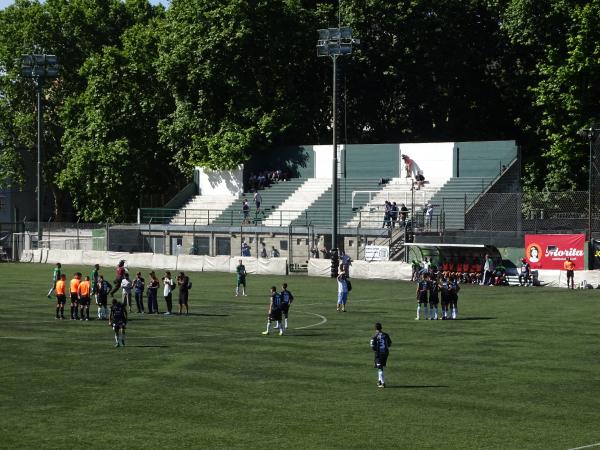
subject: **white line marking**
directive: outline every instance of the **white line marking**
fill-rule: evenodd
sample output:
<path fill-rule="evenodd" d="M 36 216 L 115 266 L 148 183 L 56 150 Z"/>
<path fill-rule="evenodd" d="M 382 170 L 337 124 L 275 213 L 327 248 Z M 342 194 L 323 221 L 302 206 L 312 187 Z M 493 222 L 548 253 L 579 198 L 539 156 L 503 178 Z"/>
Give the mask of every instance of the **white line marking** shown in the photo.
<path fill-rule="evenodd" d="M 569 450 L 578 450 L 590 448 L 596 447 L 600 447 L 600 442 L 593 444 L 579 447 L 568 449 Z"/>
<path fill-rule="evenodd" d="M 328 319 L 324 316 L 319 314 L 307 312 L 303 312 L 304 314 L 308 314 L 313 315 L 322 319 L 320 322 L 306 326 L 293 328 L 296 330 L 306 329 L 314 327 L 319 326 L 326 323 Z"/>

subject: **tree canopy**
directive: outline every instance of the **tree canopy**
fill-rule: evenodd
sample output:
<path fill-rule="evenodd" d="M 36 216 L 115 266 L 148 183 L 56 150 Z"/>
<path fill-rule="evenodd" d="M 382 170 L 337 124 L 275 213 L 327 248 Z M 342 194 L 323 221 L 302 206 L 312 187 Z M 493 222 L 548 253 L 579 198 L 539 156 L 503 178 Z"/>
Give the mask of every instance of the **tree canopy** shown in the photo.
<path fill-rule="evenodd" d="M 66 219 L 71 205 L 74 213 L 85 220 L 129 220 L 143 200 L 142 194 L 174 191 L 188 179 L 192 167 L 199 164 L 214 168 L 232 168 L 278 144 L 329 143 L 331 116 L 331 63 L 316 57 L 316 29 L 338 25 L 337 3 L 300 0 L 172 0 L 168 8 L 152 6 L 147 0 L 18 0 L 0 13 L 0 186 L 21 185 L 33 173 L 27 166 L 27 155 L 35 153 L 36 132 L 35 89 L 32 81 L 19 76 L 20 54 L 36 52 L 55 53 L 61 65 L 60 77 L 44 85 L 44 179 L 54 195 L 56 214 Z M 600 0 L 436 0 L 368 1 L 348 0 L 342 3 L 341 19 L 362 41 L 351 56 L 339 60 L 345 118 L 342 128 L 349 143 L 517 139 L 523 150 L 528 185 L 554 190 L 585 187 L 585 180 L 575 174 L 587 171 L 587 147 L 576 131 L 600 119 Z"/>

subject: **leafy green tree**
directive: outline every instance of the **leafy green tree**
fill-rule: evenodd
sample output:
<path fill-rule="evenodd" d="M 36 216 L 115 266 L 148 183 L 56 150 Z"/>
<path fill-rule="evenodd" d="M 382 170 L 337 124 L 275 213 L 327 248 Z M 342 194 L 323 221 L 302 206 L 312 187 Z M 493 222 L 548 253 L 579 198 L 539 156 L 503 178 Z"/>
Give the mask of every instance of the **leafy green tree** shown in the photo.
<path fill-rule="evenodd" d="M 171 150 L 180 168 L 185 171 L 198 164 L 216 168 L 231 168 L 270 145 L 286 141 L 301 142 L 312 141 L 323 128 L 320 107 L 323 101 L 320 94 L 323 84 L 314 68 L 316 63 L 316 35 L 311 12 L 304 9 L 298 1 L 268 0 L 234 0 L 227 2 L 212 0 L 174 0 L 167 12 L 167 20 L 158 63 L 161 76 L 168 85 L 175 100 L 176 110 L 160 124 L 161 139 Z"/>
<path fill-rule="evenodd" d="M 156 18 L 146 25 L 140 24 L 132 26 L 124 33 L 121 47 L 106 47 L 102 53 L 88 59 L 80 71 L 89 83 L 82 94 L 68 102 L 64 111 L 66 130 L 63 140 L 64 153 L 68 163 L 58 176 L 59 187 L 70 191 L 76 209 L 86 221 L 95 221 L 109 219 L 118 221 L 131 220 L 134 216 L 142 194 L 159 191 L 170 191 L 169 186 L 178 187 L 177 174 L 165 147 L 158 143 L 158 122 L 172 110 L 173 106 L 165 85 L 157 79 L 153 62 L 157 57 L 157 44 L 161 26 L 161 18 Z"/>
<path fill-rule="evenodd" d="M 138 0 L 49 0 L 42 2 L 27 0 L 17 0 L 14 4 L 0 11 L 0 139 L 3 143 L 2 161 L 8 163 L 0 165 L 0 183 L 5 186 L 22 184 L 27 177 L 35 176 L 35 171 L 29 170 L 24 163 L 36 152 L 36 126 L 35 91 L 32 80 L 23 79 L 20 74 L 20 55 L 31 52 L 54 54 L 58 56 L 61 68 L 59 78 L 46 84 L 44 92 L 44 134 L 43 177 L 55 200 L 55 214 L 58 219 L 66 218 L 70 206 L 69 195 L 58 185 L 58 178 L 66 163 L 61 144 L 65 126 L 62 120 L 62 110 L 69 100 L 76 97 L 85 89 L 86 81 L 79 70 L 87 59 L 100 52 L 103 47 L 118 44 L 122 32 L 137 21 L 144 12 L 152 9 L 146 1 Z"/>

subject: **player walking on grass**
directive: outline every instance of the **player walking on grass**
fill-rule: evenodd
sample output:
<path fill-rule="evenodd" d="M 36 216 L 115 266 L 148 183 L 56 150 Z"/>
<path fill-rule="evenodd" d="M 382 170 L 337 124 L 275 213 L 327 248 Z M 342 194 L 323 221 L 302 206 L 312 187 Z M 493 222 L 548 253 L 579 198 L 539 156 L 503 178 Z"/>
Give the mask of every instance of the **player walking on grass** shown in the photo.
<path fill-rule="evenodd" d="M 348 292 L 347 275 L 344 268 L 343 264 L 340 264 L 339 268 L 339 272 L 337 277 L 338 291 L 338 298 L 336 310 L 339 312 L 346 312 L 346 305 L 348 297 Z"/>
<path fill-rule="evenodd" d="M 392 344 L 392 340 L 388 334 L 382 331 L 382 326 L 379 322 L 375 324 L 376 333 L 371 339 L 370 344 L 371 348 L 374 352 L 374 366 L 378 371 L 378 378 L 377 387 L 381 388 L 385 388 L 384 369 L 386 365 L 389 353 L 389 348 Z"/>
<path fill-rule="evenodd" d="M 56 310 L 56 319 L 59 319 L 59 312 L 60 314 L 60 319 L 64 319 L 64 308 L 66 301 L 66 276 L 63 274 L 61 274 L 60 279 L 56 282 L 55 289 L 56 297 L 57 301 Z"/>
<path fill-rule="evenodd" d="M 79 320 L 78 311 L 78 295 L 79 285 L 81 281 L 81 273 L 78 272 L 73 275 L 75 276 L 70 280 L 70 283 L 71 317 L 71 320 Z"/>
<path fill-rule="evenodd" d="M 430 289 L 429 275 L 427 273 L 423 273 L 421 281 L 418 283 L 416 292 L 417 304 L 417 309 L 416 316 L 415 320 L 420 320 L 422 306 L 424 309 L 424 317 L 427 318 L 428 312 L 428 293 Z"/>
<path fill-rule="evenodd" d="M 99 300 L 98 313 L 98 319 L 103 320 L 108 318 L 108 306 L 107 308 L 108 300 L 108 296 L 110 291 L 112 287 L 110 283 L 104 279 L 105 278 L 100 274 L 98 281 L 98 296 Z"/>
<path fill-rule="evenodd" d="M 127 313 L 126 308 L 124 304 L 120 303 L 115 299 L 113 299 L 111 309 L 109 320 L 109 325 L 112 326 L 113 330 L 115 334 L 115 347 L 125 346 L 125 332 L 127 321 Z"/>
<path fill-rule="evenodd" d="M 121 260 L 118 264 L 115 271 L 115 276 L 114 285 L 110 293 L 111 296 L 114 300 L 114 295 L 118 290 L 121 286 L 121 282 L 123 281 L 126 270 L 125 267 L 125 260 Z"/>
<path fill-rule="evenodd" d="M 237 267 L 236 268 L 236 276 L 237 280 L 236 291 L 236 296 L 239 296 L 240 285 L 242 288 L 242 295 L 246 297 L 246 278 L 247 272 L 242 260 L 240 259 Z"/>
<path fill-rule="evenodd" d="M 261 332 L 264 335 L 270 335 L 271 322 L 280 322 L 282 318 L 281 302 L 282 304 L 281 295 L 277 291 L 275 286 L 272 286 L 271 289 L 269 305 L 268 314 L 267 326 L 266 331 Z M 283 335 L 284 331 L 282 326 L 279 326 L 279 335 Z"/>
<path fill-rule="evenodd" d="M 283 327 L 286 331 L 288 327 L 288 321 L 289 309 L 291 305 L 294 300 L 292 293 L 287 289 L 288 287 L 287 283 L 283 283 L 281 293 L 282 311 Z"/>
<path fill-rule="evenodd" d="M 79 284 L 78 291 L 80 310 L 80 320 L 84 320 L 88 321 L 89 319 L 90 291 L 91 293 L 90 277 L 86 276 L 84 281 Z"/>
<path fill-rule="evenodd" d="M 61 263 L 56 263 L 56 265 L 54 269 L 53 268 L 52 282 L 52 286 L 47 295 L 48 299 L 50 299 L 53 292 L 55 290 L 56 284 L 61 278 Z"/>

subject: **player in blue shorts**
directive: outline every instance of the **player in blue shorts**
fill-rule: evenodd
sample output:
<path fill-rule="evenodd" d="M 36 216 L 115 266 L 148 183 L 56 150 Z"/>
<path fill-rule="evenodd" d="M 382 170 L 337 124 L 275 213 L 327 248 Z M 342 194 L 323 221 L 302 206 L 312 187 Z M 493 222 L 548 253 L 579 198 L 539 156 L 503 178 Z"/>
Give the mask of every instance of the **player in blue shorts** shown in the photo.
<path fill-rule="evenodd" d="M 283 327 L 286 331 L 288 327 L 288 320 L 289 308 L 294 300 L 292 293 L 287 289 L 288 287 L 287 283 L 283 283 L 281 294 L 282 307 Z"/>
<path fill-rule="evenodd" d="M 428 293 L 430 289 L 429 275 L 425 272 L 422 277 L 417 286 L 416 294 L 417 302 L 417 311 L 415 320 L 420 320 L 421 310 L 422 306 L 424 309 L 424 317 L 427 318 L 428 313 L 427 309 L 428 305 Z"/>
<path fill-rule="evenodd" d="M 125 305 L 119 302 L 115 299 L 113 299 L 111 309 L 109 320 L 109 325 L 112 326 L 113 330 L 115 334 L 115 347 L 125 346 L 125 332 L 127 321 L 127 311 Z"/>
<path fill-rule="evenodd" d="M 270 335 L 271 322 L 280 322 L 282 318 L 281 302 L 282 304 L 281 295 L 277 291 L 274 285 L 271 289 L 269 305 L 267 327 L 266 331 L 262 332 L 263 335 Z M 279 327 L 279 334 L 283 335 L 284 332 L 283 327 Z"/>
<path fill-rule="evenodd" d="M 387 333 L 383 332 L 381 323 L 376 323 L 375 326 L 376 331 L 375 335 L 371 338 L 370 345 L 375 354 L 374 357 L 374 366 L 378 371 L 378 379 L 377 386 L 380 388 L 385 388 L 384 369 L 386 366 L 389 353 L 389 348 L 392 344 L 391 338 Z"/>

